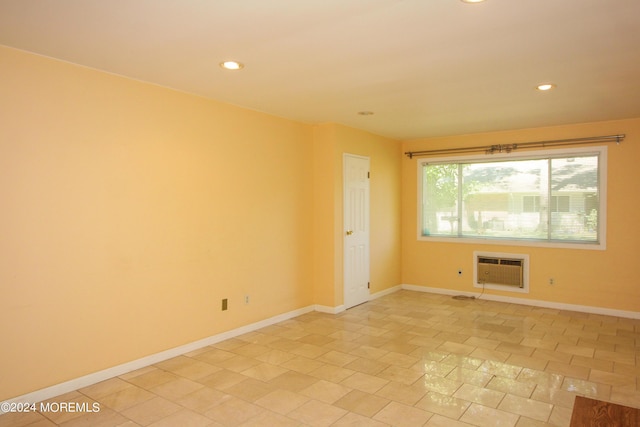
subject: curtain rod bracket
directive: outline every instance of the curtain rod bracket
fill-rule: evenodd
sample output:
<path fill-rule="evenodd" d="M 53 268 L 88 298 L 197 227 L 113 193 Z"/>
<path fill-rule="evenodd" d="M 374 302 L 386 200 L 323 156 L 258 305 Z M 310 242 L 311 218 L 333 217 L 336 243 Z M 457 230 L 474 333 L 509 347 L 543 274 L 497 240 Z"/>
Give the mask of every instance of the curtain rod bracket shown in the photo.
<path fill-rule="evenodd" d="M 509 153 L 517 149 L 517 144 L 506 144 L 504 145 L 492 145 L 484 152 L 489 155 L 496 153 L 494 152 L 502 153 L 504 152 Z"/>

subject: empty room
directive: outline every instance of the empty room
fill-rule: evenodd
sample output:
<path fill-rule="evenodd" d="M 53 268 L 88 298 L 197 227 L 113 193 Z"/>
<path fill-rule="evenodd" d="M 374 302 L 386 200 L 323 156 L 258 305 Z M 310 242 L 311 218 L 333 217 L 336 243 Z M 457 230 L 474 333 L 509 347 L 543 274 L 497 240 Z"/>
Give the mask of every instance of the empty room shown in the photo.
<path fill-rule="evenodd" d="M 640 25 L 640 3 L 635 0 L 420 0 L 0 0 L 0 426 L 406 426 L 449 427 L 640 426 L 640 256 Z"/>

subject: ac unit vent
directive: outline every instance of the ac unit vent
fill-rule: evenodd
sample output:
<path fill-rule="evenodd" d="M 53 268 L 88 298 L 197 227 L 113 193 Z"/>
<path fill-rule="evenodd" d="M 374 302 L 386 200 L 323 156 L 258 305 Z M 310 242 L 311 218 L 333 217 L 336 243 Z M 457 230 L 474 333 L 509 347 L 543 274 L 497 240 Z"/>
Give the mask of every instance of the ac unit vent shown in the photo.
<path fill-rule="evenodd" d="M 477 282 L 481 284 L 488 284 L 510 286 L 524 288 L 524 259 L 520 259 L 478 256 L 477 259 Z"/>
<path fill-rule="evenodd" d="M 500 259 L 499 258 L 495 258 L 479 257 L 478 260 L 479 263 L 488 264 L 498 264 L 500 263 Z"/>
<path fill-rule="evenodd" d="M 508 265 L 517 266 L 521 267 L 523 264 L 523 260 L 521 259 L 501 259 L 500 262 L 501 265 Z"/>

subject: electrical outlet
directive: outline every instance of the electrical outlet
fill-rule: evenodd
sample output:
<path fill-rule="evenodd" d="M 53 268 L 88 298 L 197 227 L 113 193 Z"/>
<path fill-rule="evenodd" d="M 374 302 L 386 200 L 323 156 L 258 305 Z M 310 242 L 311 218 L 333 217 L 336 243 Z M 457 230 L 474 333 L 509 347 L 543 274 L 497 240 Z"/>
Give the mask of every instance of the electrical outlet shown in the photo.
<path fill-rule="evenodd" d="M 555 283 L 555 282 L 554 278 L 549 278 L 549 285 L 554 285 Z"/>
<path fill-rule="evenodd" d="M 458 273 L 457 271 L 458 276 L 462 276 L 463 274 L 463 269 L 459 268 L 461 269 L 458 269 Z"/>
<path fill-rule="evenodd" d="M 244 299 L 245 303 L 245 304 L 249 304 L 250 300 L 250 299 L 249 295 L 245 295 Z"/>
<path fill-rule="evenodd" d="M 226 311 L 228 308 L 228 299 L 224 298 L 226 299 L 222 299 L 222 311 Z"/>

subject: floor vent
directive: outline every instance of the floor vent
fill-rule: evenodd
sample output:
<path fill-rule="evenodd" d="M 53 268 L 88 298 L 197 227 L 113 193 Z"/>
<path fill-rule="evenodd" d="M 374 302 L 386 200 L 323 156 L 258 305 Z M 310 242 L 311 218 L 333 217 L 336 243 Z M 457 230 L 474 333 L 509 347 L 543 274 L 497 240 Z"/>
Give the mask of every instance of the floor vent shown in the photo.
<path fill-rule="evenodd" d="M 475 260 L 474 271 L 475 286 L 486 286 L 493 289 L 516 290 L 520 292 L 528 292 L 528 286 L 526 290 L 528 270 L 527 266 L 528 256 L 524 255 L 508 254 L 485 254 L 474 253 Z"/>

